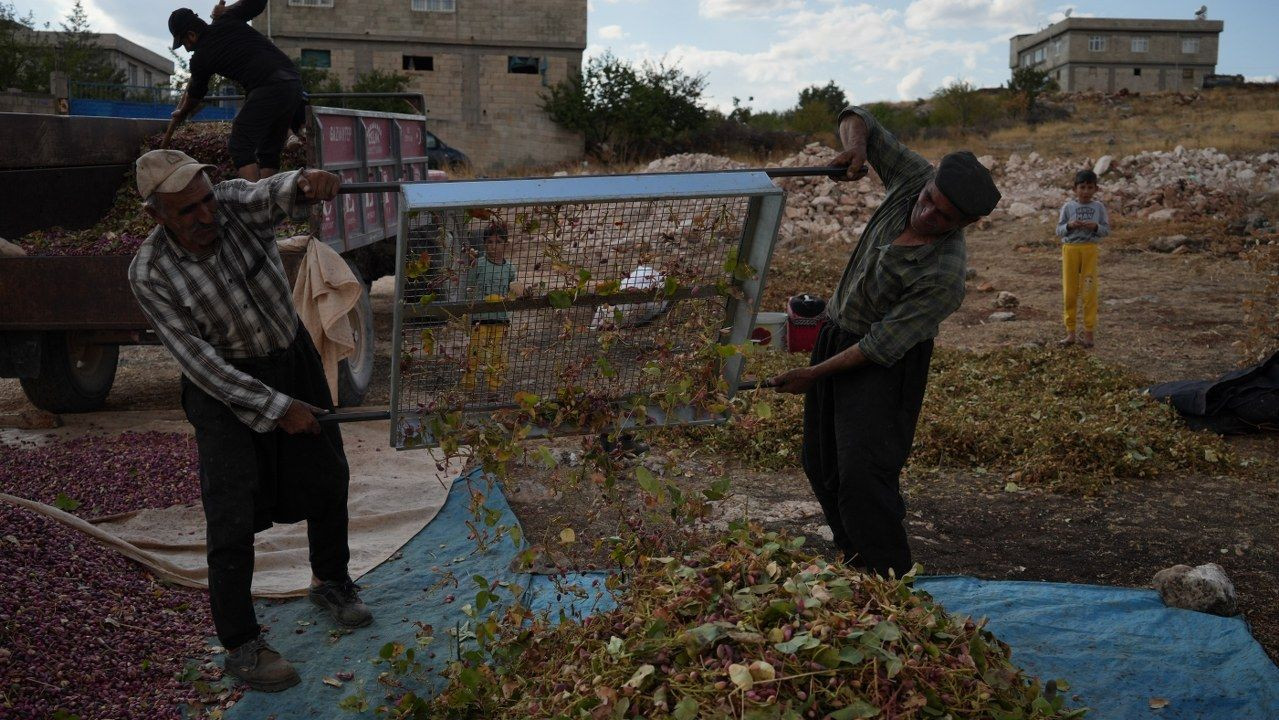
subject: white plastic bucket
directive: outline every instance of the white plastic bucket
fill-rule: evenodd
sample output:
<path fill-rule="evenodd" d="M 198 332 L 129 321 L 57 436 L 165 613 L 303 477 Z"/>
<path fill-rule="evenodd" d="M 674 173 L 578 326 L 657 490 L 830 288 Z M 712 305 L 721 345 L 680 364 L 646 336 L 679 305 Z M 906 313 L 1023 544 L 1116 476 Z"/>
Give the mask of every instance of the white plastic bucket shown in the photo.
<path fill-rule="evenodd" d="M 756 314 L 754 326 L 750 335 L 751 342 L 761 345 L 773 350 L 782 351 L 785 347 L 785 333 L 788 317 L 786 313 L 780 312 L 762 312 Z"/>

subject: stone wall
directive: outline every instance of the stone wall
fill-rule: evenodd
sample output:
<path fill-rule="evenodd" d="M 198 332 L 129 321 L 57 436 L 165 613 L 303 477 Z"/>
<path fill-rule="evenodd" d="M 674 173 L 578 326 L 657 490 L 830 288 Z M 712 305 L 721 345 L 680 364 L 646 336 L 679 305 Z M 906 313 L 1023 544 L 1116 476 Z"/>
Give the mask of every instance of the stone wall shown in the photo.
<path fill-rule="evenodd" d="M 20 92 L 0 92 L 0 112 L 51 114 L 56 114 L 55 99 L 49 95 Z"/>

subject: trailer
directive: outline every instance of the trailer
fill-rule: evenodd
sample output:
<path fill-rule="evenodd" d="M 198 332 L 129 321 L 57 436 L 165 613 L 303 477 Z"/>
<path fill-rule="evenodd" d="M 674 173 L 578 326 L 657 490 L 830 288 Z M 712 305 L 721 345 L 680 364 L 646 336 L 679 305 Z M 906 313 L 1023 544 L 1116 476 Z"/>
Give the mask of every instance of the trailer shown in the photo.
<path fill-rule="evenodd" d="M 19 378 L 26 396 L 35 406 L 54 413 L 85 412 L 101 409 L 112 387 L 121 345 L 158 344 L 158 340 L 132 294 L 126 278 L 130 255 L 100 256 L 31 256 L 0 259 L 0 377 Z M 362 296 L 350 318 L 356 335 L 356 354 L 339 364 L 339 405 L 360 405 L 373 378 L 375 339 L 369 288 L 375 279 L 394 273 L 399 195 L 393 191 L 341 195 L 312 209 L 309 232 L 341 254 L 363 284 Z M 418 104 L 421 113 L 392 113 L 314 106 L 308 109 L 307 165 L 333 172 L 349 183 L 440 180 L 446 174 L 429 166 L 425 104 Z M 0 186 L 49 188 L 69 178 L 84 178 L 93 185 L 93 198 L 113 197 L 128 166 L 100 151 L 98 161 L 76 165 L 75 144 L 70 142 L 69 159 L 57 158 L 57 150 L 37 142 L 44 157 L 26 159 L 27 167 L 0 168 Z M 134 154 L 144 138 L 157 132 L 152 123 L 105 118 L 75 118 L 5 114 L 0 115 L 0 136 L 79 137 L 102 137 L 101 128 L 72 127 L 94 123 L 112 127 L 117 149 Z M 10 201 L 7 213 L 22 217 L 25 229 L 70 225 L 63 218 L 64 194 L 55 203 L 21 206 Z M 293 279 L 301 256 L 285 254 L 286 269 Z M 92 225 L 110 203 L 88 219 L 76 218 L 80 228 Z"/>

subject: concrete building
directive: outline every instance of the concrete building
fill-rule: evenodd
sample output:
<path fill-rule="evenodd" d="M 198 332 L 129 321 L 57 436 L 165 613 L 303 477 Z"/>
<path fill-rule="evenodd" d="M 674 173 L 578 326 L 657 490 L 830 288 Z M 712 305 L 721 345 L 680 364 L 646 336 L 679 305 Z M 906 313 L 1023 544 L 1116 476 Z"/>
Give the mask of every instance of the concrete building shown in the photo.
<path fill-rule="evenodd" d="M 1096 91 L 1114 92 L 1124 89 L 1135 92 L 1182 91 L 1202 88 L 1205 75 L 1214 74 L 1223 22 L 1203 19 L 1178 20 L 1072 17 L 1063 20 L 1035 33 L 1014 36 L 1010 42 L 1010 68 L 1035 67 L 1047 70 L 1064 91 Z"/>
<path fill-rule="evenodd" d="M 406 74 L 411 78 L 410 90 L 425 93 L 431 130 L 443 141 L 467 153 L 480 170 L 490 170 L 523 163 L 545 164 L 577 159 L 584 149 L 581 136 L 558 127 L 540 108 L 542 92 L 580 70 L 587 32 L 587 0 L 547 0 L 537 3 L 493 0 L 277 0 L 253 24 L 300 64 L 327 69 L 348 88 L 360 74 L 376 69 Z"/>
<path fill-rule="evenodd" d="M 174 62 L 117 34 L 98 33 L 96 37 L 96 44 L 103 49 L 112 64 L 124 72 L 124 83 L 128 85 L 151 87 L 158 85 L 167 85 L 174 72 Z M 56 45 L 62 33 L 55 31 L 36 31 L 32 34 L 39 36 L 39 42 L 48 45 Z"/>

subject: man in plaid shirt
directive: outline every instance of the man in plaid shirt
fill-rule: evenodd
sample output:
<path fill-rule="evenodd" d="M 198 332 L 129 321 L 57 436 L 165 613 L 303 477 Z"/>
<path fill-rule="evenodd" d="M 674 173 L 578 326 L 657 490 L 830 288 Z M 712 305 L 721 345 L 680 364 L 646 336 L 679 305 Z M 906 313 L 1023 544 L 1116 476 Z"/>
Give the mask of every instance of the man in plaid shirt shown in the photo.
<path fill-rule="evenodd" d="M 182 368 L 182 405 L 195 430 L 200 462 L 201 495 L 206 519 L 211 611 L 220 641 L 227 650 L 224 669 L 256 689 L 275 692 L 299 683 L 297 671 L 262 639 L 250 595 L 254 561 L 254 534 L 276 523 L 306 520 L 313 580 L 310 597 L 344 627 L 361 627 L 373 621 L 348 574 L 347 513 L 348 466 L 337 425 L 321 426 L 316 417 L 333 409 L 321 361 L 292 304 L 291 291 L 275 243 L 274 228 L 283 218 L 305 219 L 313 203 L 334 198 L 340 181 L 333 173 L 304 169 L 256 182 L 233 180 L 212 186 L 205 171 L 210 168 L 175 150 L 157 150 L 144 154 L 136 163 L 138 187 L 148 213 L 159 224 L 139 249 L 128 271 L 132 289 L 158 336 Z"/>
<path fill-rule="evenodd" d="M 866 226 L 827 307 L 829 319 L 818 336 L 810 367 L 790 371 L 774 378 L 780 392 L 806 393 L 802 457 L 804 468 L 846 562 L 882 574 L 904 574 L 913 566 L 903 522 L 906 510 L 897 483 L 910 451 L 926 385 L 933 345 L 940 323 L 960 306 L 965 294 L 966 255 L 963 228 L 991 212 L 1001 197 L 990 175 L 969 151 L 947 154 L 936 168 L 891 135 L 864 108 L 850 107 L 840 114 L 839 134 L 845 150 L 831 164 L 848 169 L 844 180 L 864 178 L 868 161 L 885 184 L 887 195 Z"/>

